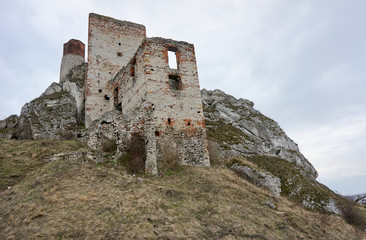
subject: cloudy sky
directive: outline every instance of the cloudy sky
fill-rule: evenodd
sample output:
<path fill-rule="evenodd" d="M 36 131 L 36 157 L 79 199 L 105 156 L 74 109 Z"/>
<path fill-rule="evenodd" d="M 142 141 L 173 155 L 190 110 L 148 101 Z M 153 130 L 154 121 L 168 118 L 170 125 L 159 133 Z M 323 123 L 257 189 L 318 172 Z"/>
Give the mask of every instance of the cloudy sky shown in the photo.
<path fill-rule="evenodd" d="M 57 1 L 39 0 L 0 0 L 1 5 L 0 12 L 0 119 L 19 113 L 22 106 L 41 94 L 50 84 L 58 79 L 63 44 L 73 37 L 87 43 L 88 12 L 93 12 L 123 20 L 133 21 L 146 26 L 148 37 L 158 36 L 191 42 L 195 44 L 201 87 L 208 89 L 220 89 L 238 98 L 253 100 L 257 109 L 277 122 L 294 141 L 298 143 L 302 152 L 319 172 L 319 181 L 342 194 L 366 193 L 366 13 L 366 1 L 362 0 L 168 0 L 127 0 L 61 0 Z"/>

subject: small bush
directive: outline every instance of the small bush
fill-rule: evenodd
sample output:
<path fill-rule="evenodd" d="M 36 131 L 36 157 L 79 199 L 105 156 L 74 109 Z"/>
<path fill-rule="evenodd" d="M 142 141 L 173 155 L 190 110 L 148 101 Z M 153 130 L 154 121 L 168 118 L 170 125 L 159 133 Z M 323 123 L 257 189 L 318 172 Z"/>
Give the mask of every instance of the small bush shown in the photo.
<path fill-rule="evenodd" d="M 366 217 L 365 215 L 357 204 L 347 199 L 343 199 L 345 200 L 340 204 L 341 215 L 346 222 L 356 227 L 361 228 L 366 228 Z"/>
<path fill-rule="evenodd" d="M 57 134 L 60 138 L 60 140 L 70 140 L 75 139 L 75 133 L 71 131 L 61 130 L 57 132 Z"/>
<path fill-rule="evenodd" d="M 114 139 L 110 139 L 106 137 L 103 136 L 101 142 L 101 148 L 103 152 L 110 153 L 115 153 L 117 149 L 117 145 L 115 140 Z"/>
<path fill-rule="evenodd" d="M 176 171 L 180 169 L 181 163 L 180 165 L 179 152 L 176 146 L 173 142 L 169 142 L 166 140 L 160 144 L 162 157 L 161 165 L 158 170 L 164 173 L 171 173 L 172 171 Z"/>
<path fill-rule="evenodd" d="M 117 164 L 120 164 L 124 166 L 129 173 L 140 173 L 145 171 L 145 155 L 146 157 L 145 148 L 145 143 L 140 133 L 133 133 L 131 137 L 126 143 L 126 150 L 124 154 L 119 158 L 117 160 Z"/>
<path fill-rule="evenodd" d="M 220 158 L 218 148 L 219 148 L 218 144 L 212 141 L 208 140 L 208 147 L 207 147 L 209 155 L 210 161 L 211 166 L 220 166 L 224 165 L 224 160 Z"/>

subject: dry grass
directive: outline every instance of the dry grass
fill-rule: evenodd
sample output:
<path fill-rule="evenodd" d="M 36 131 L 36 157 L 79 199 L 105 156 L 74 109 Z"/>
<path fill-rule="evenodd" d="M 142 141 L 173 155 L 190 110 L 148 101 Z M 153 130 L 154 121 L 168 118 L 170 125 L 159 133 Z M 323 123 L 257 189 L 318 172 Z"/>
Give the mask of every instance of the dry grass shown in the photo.
<path fill-rule="evenodd" d="M 218 151 L 219 147 L 219 146 L 216 142 L 209 140 L 208 139 L 208 143 L 207 147 L 210 159 L 210 162 L 211 166 L 218 166 L 223 165 L 225 164 L 223 159 L 221 159 Z"/>
<path fill-rule="evenodd" d="M 284 198 L 275 198 L 265 191 L 240 178 L 230 170 L 220 167 L 205 168 L 185 167 L 171 176 L 156 177 L 145 175 L 132 176 L 121 169 L 105 166 L 99 166 L 83 159 L 75 161 L 57 161 L 46 164 L 37 171 L 28 176 L 10 190 L 0 193 L 0 239 L 361 239 L 366 237 L 365 233 L 355 229 L 339 217 L 317 214 L 306 210 Z M 277 210 L 269 209 L 264 202 L 270 200 L 278 206 Z"/>
<path fill-rule="evenodd" d="M 174 142 L 170 142 L 169 139 L 166 139 L 160 142 L 160 144 L 161 157 L 160 162 L 158 159 L 158 164 L 159 174 L 171 175 L 175 172 L 180 170 L 181 168 L 181 164 L 179 156 L 179 151 L 177 147 Z"/>
<path fill-rule="evenodd" d="M 341 214 L 345 221 L 361 229 L 366 229 L 366 215 L 359 205 L 354 202 L 350 200 L 345 198 L 340 205 Z"/>
<path fill-rule="evenodd" d="M 4 190 L 8 187 L 14 185 L 20 181 L 29 173 L 41 167 L 48 162 L 44 159 L 56 153 L 73 151 L 85 147 L 84 144 L 77 141 L 67 141 L 45 140 L 32 141 L 26 140 L 8 140 L 0 139 L 0 191 Z"/>

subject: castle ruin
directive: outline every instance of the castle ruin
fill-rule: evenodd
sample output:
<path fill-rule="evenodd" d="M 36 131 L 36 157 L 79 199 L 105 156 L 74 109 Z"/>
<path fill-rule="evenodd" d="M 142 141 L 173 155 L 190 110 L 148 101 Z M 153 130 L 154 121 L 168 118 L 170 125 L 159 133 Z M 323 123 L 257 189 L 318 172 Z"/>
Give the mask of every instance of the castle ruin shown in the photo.
<path fill-rule="evenodd" d="M 179 157 L 179 163 L 185 165 L 210 166 L 207 148 L 206 131 L 194 48 L 193 44 L 156 37 L 152 38 L 146 38 L 146 30 L 143 25 L 115 19 L 91 13 L 89 17 L 88 48 L 88 61 L 85 88 L 84 100 L 78 103 L 78 109 L 85 109 L 85 124 L 89 131 L 89 145 L 97 149 L 100 144 L 100 138 L 104 136 L 110 139 L 115 139 L 120 153 L 124 151 L 126 141 L 131 138 L 134 133 L 139 133 L 145 145 L 145 171 L 156 175 L 164 159 L 164 148 L 174 149 Z M 70 70 L 84 62 L 85 45 L 81 42 L 73 39 L 64 45 L 64 54 L 61 65 L 60 78 L 60 83 Z"/>

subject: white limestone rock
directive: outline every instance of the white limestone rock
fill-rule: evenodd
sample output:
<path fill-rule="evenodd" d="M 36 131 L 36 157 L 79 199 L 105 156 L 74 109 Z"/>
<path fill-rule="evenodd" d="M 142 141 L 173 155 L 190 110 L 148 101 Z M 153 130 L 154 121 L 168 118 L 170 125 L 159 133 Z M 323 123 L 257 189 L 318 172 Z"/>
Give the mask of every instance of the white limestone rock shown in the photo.
<path fill-rule="evenodd" d="M 53 94 L 57 92 L 61 92 L 62 90 L 62 89 L 61 85 L 55 82 L 53 82 L 45 91 L 41 96 L 44 96 Z"/>
<path fill-rule="evenodd" d="M 254 104 L 250 100 L 237 99 L 230 95 L 226 94 L 220 90 L 209 91 L 204 88 L 201 92 L 206 126 L 209 132 L 219 132 L 218 129 L 224 125 L 232 130 L 228 135 L 229 141 L 225 141 L 221 143 L 222 147 L 221 155 L 224 157 L 242 154 L 251 154 L 270 155 L 277 156 L 289 162 L 292 162 L 302 169 L 304 174 L 314 179 L 318 176 L 315 169 L 311 164 L 301 153 L 296 143 L 288 137 L 276 122 L 262 114 L 253 108 Z"/>
<path fill-rule="evenodd" d="M 51 162 L 56 161 L 63 160 L 74 161 L 82 157 L 83 157 L 83 153 L 76 151 L 72 152 L 62 153 L 59 153 L 55 154 L 45 159 Z"/>
<path fill-rule="evenodd" d="M 9 139 L 13 137 L 15 131 L 15 127 L 17 124 L 19 120 L 18 116 L 16 115 L 12 115 L 7 118 L 3 120 L 0 121 L 0 138 L 4 138 Z"/>
<path fill-rule="evenodd" d="M 357 204 L 361 204 L 366 205 L 366 193 L 362 193 L 364 194 L 360 194 L 351 196 L 347 196 L 347 198 L 351 199 L 353 201 L 359 203 Z"/>
<path fill-rule="evenodd" d="M 14 137 L 18 139 L 54 139 L 71 138 L 75 136 L 75 130 L 77 126 L 77 122 L 76 120 L 77 114 L 76 103 L 72 96 L 67 91 L 61 91 L 46 95 L 42 95 L 38 98 L 24 105 L 21 112 L 17 126 L 17 130 Z"/>
<path fill-rule="evenodd" d="M 63 78 L 61 84 L 53 82 L 45 91 L 41 96 L 24 105 L 21 110 L 20 116 L 16 118 L 15 124 L 12 125 L 13 131 L 6 131 L 7 135 L 3 134 L 0 137 L 20 139 L 68 139 L 75 138 L 81 130 L 77 127 L 84 124 L 84 82 L 85 78 L 86 64 L 82 64 L 73 68 Z M 5 126 L 10 127 L 10 120 L 6 120 L 0 122 L 0 127 Z"/>
<path fill-rule="evenodd" d="M 3 129 L 7 128 L 11 129 L 9 128 L 14 128 L 16 125 L 18 121 L 18 116 L 16 115 L 13 115 L 9 116 L 9 117 L 5 119 L 0 121 L 0 130 Z"/>
<path fill-rule="evenodd" d="M 62 90 L 65 91 L 69 92 L 71 96 L 75 99 L 76 103 L 77 111 L 77 115 L 79 120 L 84 121 L 84 116 L 85 110 L 84 112 L 85 104 L 85 89 L 84 84 L 87 64 L 86 63 L 77 66 L 69 71 L 69 73 L 63 78 L 62 85 Z"/>
<path fill-rule="evenodd" d="M 305 197 L 302 202 L 302 203 L 305 207 L 310 209 L 321 208 L 326 211 L 330 213 L 334 213 L 335 214 L 340 215 L 341 213 L 340 209 L 336 206 L 336 203 L 334 199 L 332 198 L 330 198 L 326 201 L 320 201 L 320 202 L 314 199 L 309 195 L 305 196 L 303 197 Z"/>
<path fill-rule="evenodd" d="M 280 195 L 281 189 L 281 182 L 279 178 L 271 175 L 270 173 L 266 173 L 254 168 L 247 166 L 243 166 L 236 163 L 231 166 L 231 169 L 237 173 L 240 176 L 248 180 L 258 186 L 262 187 L 266 189 L 272 193 L 277 197 L 281 196 Z"/>

